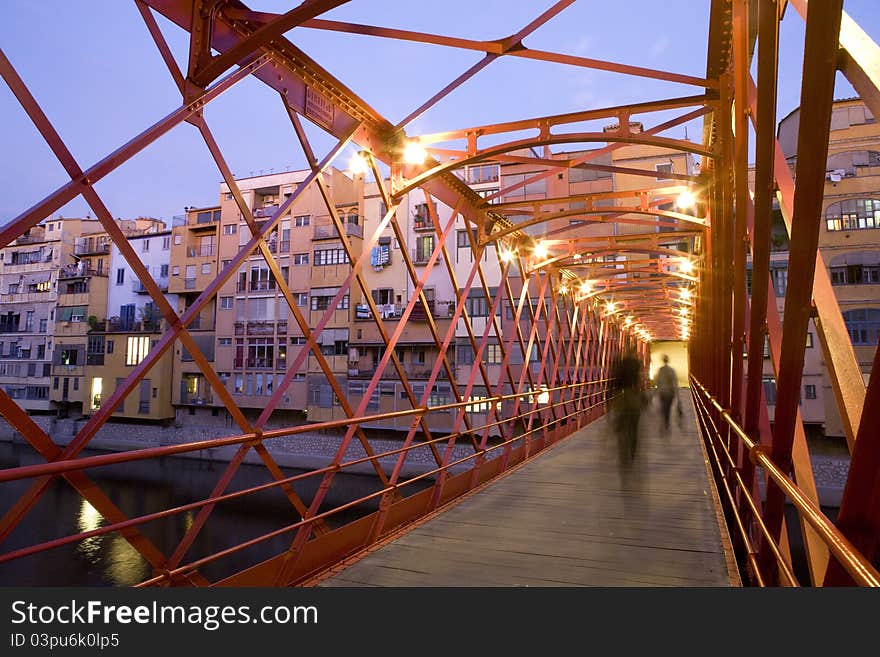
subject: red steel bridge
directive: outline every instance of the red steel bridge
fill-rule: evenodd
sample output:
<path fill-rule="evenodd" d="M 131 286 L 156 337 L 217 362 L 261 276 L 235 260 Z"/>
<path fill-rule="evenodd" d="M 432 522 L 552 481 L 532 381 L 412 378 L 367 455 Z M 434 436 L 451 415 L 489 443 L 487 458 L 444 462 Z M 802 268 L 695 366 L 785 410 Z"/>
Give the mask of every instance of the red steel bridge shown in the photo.
<path fill-rule="evenodd" d="M 842 72 L 874 114 L 880 116 L 880 50 L 835 0 L 704 0 L 711 5 L 704 78 L 532 48 L 524 44 L 532 33 L 563 16 L 574 0 L 558 0 L 515 34 L 481 41 L 322 18 L 346 0 L 308 0 L 279 15 L 254 11 L 238 0 L 133 0 L 157 48 L 157 65 L 165 66 L 181 94 L 180 105 L 95 163 L 79 162 L 14 67 L 12 53 L 0 53 L 0 74 L 71 180 L 0 227 L 3 247 L 81 195 L 145 286 L 170 328 L 67 445 L 57 445 L 9 395 L 0 390 L 0 412 L 40 456 L 39 463 L 0 470 L 0 485 L 27 483 L 12 507 L 0 510 L 0 560 L 12 561 L 102 534 L 122 536 L 153 569 L 139 586 L 308 585 L 466 500 L 480 499 L 509 480 L 510 473 L 549 458 L 607 412 L 611 364 L 628 344 L 646 361 L 652 340 L 688 340 L 694 431 L 688 444 L 704 449 L 738 573 L 747 586 L 876 585 L 880 511 L 880 350 L 866 387 L 818 247 L 835 75 Z M 183 122 L 203 139 L 253 235 L 182 315 L 170 306 L 96 190 L 96 184 Z M 612 72 L 622 78 L 665 80 L 691 86 L 694 94 L 423 135 L 406 133 L 412 120 L 501 58 Z M 197 315 L 250 257 L 264 258 L 307 342 L 257 420 L 248 420 L 187 329 Z M 484 55 L 395 126 L 285 36 L 296 27 L 427 44 Z M 258 223 L 244 199 L 203 113 L 204 107 L 249 76 L 275 90 L 312 170 L 266 223 Z M 456 168 L 485 161 L 535 161 L 543 171 L 521 185 L 573 168 L 606 168 L 591 159 L 627 145 L 658 146 L 702 156 L 700 172 L 657 183 L 655 170 L 627 170 L 646 182 L 637 192 L 587 194 L 576 214 L 596 220 L 559 230 L 559 214 L 540 205 L 492 204 L 453 175 Z M 86 456 L 82 451 L 164 353 L 176 344 L 186 347 L 239 429 L 235 436 Z M 265 239 L 301 194 L 317 188 L 350 261 L 350 273 L 321 321 L 312 324 L 301 312 Z M 446 246 L 454 226 L 431 214 L 436 244 L 424 268 L 417 269 L 406 249 L 400 249 L 415 292 L 394 324 L 381 318 L 363 276 L 371 249 L 388 227 L 405 244 L 398 205 L 414 189 L 451 208 L 466 224 L 474 259 L 466 278 L 459 281 Z M 185 505 L 126 514 L 92 478 L 101 468 L 222 446 L 235 448 L 209 496 Z M 822 514 L 798 403 L 809 320 L 815 323 L 852 459 L 839 512 L 833 521 Z M 386 349 L 361 399 L 349 399 L 321 352 L 319 334 L 348 290 L 365 300 Z M 322 173 L 351 144 L 378 181 L 386 213 L 355 253 Z M 445 333 L 429 322 L 437 352 L 424 393 L 415 393 L 395 350 L 410 314 L 429 307 L 422 290 L 430 275 L 448 275 L 460 293 Z M 291 520 L 270 534 L 237 540 L 220 550 L 198 555 L 191 548 L 217 506 L 271 489 L 289 500 Z M 803 18 L 806 36 L 796 168 L 793 176 L 775 136 L 780 23 L 784 10 Z M 14 549 L 1 547 L 58 480 L 75 489 L 107 522 L 97 528 Z M 320 365 L 345 414 L 342 419 L 269 430 L 265 425 L 309 351 Z M 291 476 L 280 467 L 265 445 L 314 430 L 335 430 L 339 448 L 324 466 Z M 777 200 L 791 244 L 783 325 L 769 276 L 771 206 Z M 395 370 L 412 408 L 392 413 L 368 414 L 368 402 L 386 370 Z M 367 464 L 377 481 L 376 492 L 327 506 L 339 474 Z M 210 579 L 204 571 L 280 536 L 286 548 L 254 565 Z M 410 423 L 398 449 L 377 452 L 362 425 L 393 417 Z M 143 530 L 147 524 L 187 512 L 195 517 L 170 550 L 160 549 Z M 515 311 L 513 323 L 474 322 L 466 305 L 469 290 L 482 290 L 494 314 L 504 301 Z M 456 325 L 463 328 L 476 356 L 467 378 L 452 376 L 449 355 Z M 267 484 L 231 491 L 229 485 L 247 454 L 257 454 L 269 477 Z M 156 17 L 160 16 L 189 33 L 189 56 L 184 71 L 178 66 Z M 765 335 L 778 385 L 774 422 L 770 424 L 761 376 Z M 800 582 L 793 573 L 788 536 L 798 525 L 809 570 Z M 317 124 L 338 142 L 326 154 L 313 151 L 302 120 Z M 481 357 L 490 338 L 498 341 L 503 358 L 500 377 L 491 381 Z M 445 372 L 452 384 L 455 402 L 432 406 L 429 389 Z M 575 159 L 549 159 L 550 146 L 605 143 Z M 700 143 L 663 134 L 697 117 L 704 123 Z M 474 385 L 488 389 L 486 419 L 476 423 L 469 409 Z M 587 230 L 587 226 L 618 223 L 645 227 L 622 238 Z M 405 467 L 414 452 L 430 452 L 433 465 L 410 477 Z M 376 508 L 353 522 L 333 523 L 336 515 L 371 502 Z M 624 257 L 625 268 L 602 269 L 595 260 L 607 254 Z M 583 131 L 582 124 L 595 120 L 614 121 L 613 130 Z M 453 412 L 453 430 L 438 431 L 431 419 Z M 315 483 L 312 497 L 300 496 L 293 485 L 305 480 Z M 501 279 L 487 280 L 487 248 Z M 361 444 L 365 458 L 346 458 L 348 446 Z M 656 123 L 655 113 L 677 110 L 678 118 Z M 746 290 L 747 260 L 753 269 L 751 295 Z M 670 234 L 688 250 L 667 248 Z M 467 457 L 453 457 L 453 447 L 465 445 Z M 754 147 L 754 177 L 750 180 L 749 147 Z M 598 200 L 620 201 L 611 211 Z M 537 348 L 538 361 L 521 357 Z M 414 494 L 405 486 L 426 483 Z M 519 492 L 528 503 L 529 485 Z"/>

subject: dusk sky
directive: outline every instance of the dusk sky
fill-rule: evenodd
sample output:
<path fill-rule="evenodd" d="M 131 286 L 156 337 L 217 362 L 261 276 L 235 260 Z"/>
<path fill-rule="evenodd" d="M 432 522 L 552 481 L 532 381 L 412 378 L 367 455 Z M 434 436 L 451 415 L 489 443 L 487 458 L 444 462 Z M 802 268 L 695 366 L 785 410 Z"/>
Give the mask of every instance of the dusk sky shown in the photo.
<path fill-rule="evenodd" d="M 134 4 L 126 0 L 62 1 L 4 0 L 5 19 L 0 45 L 84 170 L 180 105 L 179 95 Z M 699 93 L 694 87 L 516 58 L 500 58 L 407 127 L 415 134 Z M 613 3 L 579 0 L 524 41 L 530 47 L 701 76 L 705 73 L 709 0 L 619 0 Z M 298 28 L 285 35 L 395 124 L 483 56 L 476 52 Z M 194 127 L 184 123 L 95 186 L 116 217 L 153 216 L 169 221 L 186 206 L 216 204 L 221 177 Z M 239 177 L 306 166 L 277 95 L 257 80 L 247 79 L 208 107 L 205 115 L 234 173 Z M 516 32 L 553 4 L 551 0 L 447 0 L 441 3 L 394 0 L 353 0 L 323 17 L 475 39 L 495 39 Z M 0 223 L 5 223 L 69 180 L 5 84 L 0 83 L 0 174 L 5 183 L 0 200 Z M 778 114 L 781 118 L 798 106 L 803 55 L 803 21 L 790 7 L 782 24 Z M 875 41 L 880 40 L 880 7 L 877 0 L 845 0 L 844 8 Z M 161 17 L 157 18 L 180 64 L 187 59 L 187 34 Z M 282 13 L 297 3 L 274 0 L 256 0 L 246 3 L 255 9 Z M 80 197 L 60 210 L 62 216 L 85 216 L 89 209 Z M 313 146 L 322 154 L 334 140 L 312 128 Z M 838 75 L 837 98 L 855 95 L 851 87 Z M 700 140 L 700 121 L 687 126 L 690 139 Z M 684 129 L 670 135 L 684 137 Z M 346 165 L 347 153 L 337 164 Z"/>

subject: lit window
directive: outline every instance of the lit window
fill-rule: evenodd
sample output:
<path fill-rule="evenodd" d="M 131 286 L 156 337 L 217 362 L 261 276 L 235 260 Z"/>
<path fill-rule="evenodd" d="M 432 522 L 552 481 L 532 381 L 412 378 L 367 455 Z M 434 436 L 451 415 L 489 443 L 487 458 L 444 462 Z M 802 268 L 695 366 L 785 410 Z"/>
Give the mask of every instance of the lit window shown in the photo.
<path fill-rule="evenodd" d="M 144 359 L 149 352 L 150 348 L 150 340 L 148 336 L 139 337 L 137 336 L 132 336 L 127 339 L 126 365 L 137 365 Z"/>

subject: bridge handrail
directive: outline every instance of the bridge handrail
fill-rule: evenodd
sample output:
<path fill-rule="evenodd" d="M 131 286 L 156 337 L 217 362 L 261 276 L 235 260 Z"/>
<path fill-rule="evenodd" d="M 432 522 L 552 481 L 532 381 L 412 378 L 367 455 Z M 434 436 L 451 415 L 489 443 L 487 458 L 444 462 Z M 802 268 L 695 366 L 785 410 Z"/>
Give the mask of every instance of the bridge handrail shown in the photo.
<path fill-rule="evenodd" d="M 880 574 L 835 525 L 801 490 L 757 443 L 751 439 L 729 413 L 709 392 L 701 382 L 691 375 L 694 390 L 698 390 L 714 408 L 741 441 L 756 465 L 760 466 L 773 481 L 792 502 L 798 512 L 811 526 L 844 568 L 858 585 L 876 587 L 880 586 Z M 751 492 L 740 482 L 745 494 L 751 501 Z"/>

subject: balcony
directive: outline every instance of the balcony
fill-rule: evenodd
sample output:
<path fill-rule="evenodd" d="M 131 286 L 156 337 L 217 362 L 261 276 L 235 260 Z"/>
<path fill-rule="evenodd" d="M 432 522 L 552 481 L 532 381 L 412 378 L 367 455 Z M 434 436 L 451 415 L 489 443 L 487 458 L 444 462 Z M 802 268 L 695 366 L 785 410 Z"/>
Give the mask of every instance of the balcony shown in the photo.
<path fill-rule="evenodd" d="M 325 224 L 323 225 L 316 225 L 314 228 L 313 240 L 338 238 L 338 233 L 334 224 Z M 363 238 L 363 230 L 362 225 L 350 223 L 345 223 L 346 236 Z"/>
<path fill-rule="evenodd" d="M 145 285 L 139 280 L 132 281 L 132 288 L 135 293 L 140 294 L 148 294 L 148 291 Z M 161 278 L 155 281 L 159 288 L 163 292 L 167 292 L 168 288 L 168 279 L 167 277 Z"/>
<path fill-rule="evenodd" d="M 182 405 L 205 406 L 211 403 L 211 398 L 200 395 L 197 393 L 182 393 L 180 403 Z"/>
<path fill-rule="evenodd" d="M 254 281 L 252 280 L 247 287 L 248 290 L 253 291 L 272 291 L 276 289 L 276 285 L 274 280 L 260 280 Z M 237 288 L 238 292 L 244 291 L 243 286 L 239 284 Z"/>
<path fill-rule="evenodd" d="M 97 255 L 108 254 L 110 251 L 110 243 L 105 241 L 94 242 L 91 240 L 80 241 L 78 239 L 74 249 L 74 254 L 78 256 L 91 255 Z"/>
<path fill-rule="evenodd" d="M 105 332 L 120 333 L 161 333 L 165 327 L 165 320 L 161 318 L 153 320 L 141 321 L 127 321 L 117 317 L 113 317 L 103 321 L 93 322 L 90 326 L 91 332 L 101 333 Z"/>
<path fill-rule="evenodd" d="M 252 321 L 246 322 L 240 321 L 236 321 L 234 325 L 234 331 L 235 335 L 263 336 L 270 336 L 275 334 L 277 329 L 278 335 L 286 335 L 288 326 L 286 321 L 281 321 L 277 322 L 271 321 Z"/>
<path fill-rule="evenodd" d="M 411 256 L 412 260 L 415 265 L 426 265 L 430 259 L 432 250 L 415 248 L 411 250 Z"/>
<path fill-rule="evenodd" d="M 16 244 L 20 244 L 22 245 L 26 244 L 30 244 L 42 241 L 42 239 L 32 236 L 28 234 L 24 234 L 16 238 Z"/>
<path fill-rule="evenodd" d="M 90 267 L 83 261 L 73 265 L 64 265 L 59 269 L 58 280 L 76 278 L 81 278 L 95 276 L 107 277 L 109 271 Z"/>
<path fill-rule="evenodd" d="M 187 258 L 206 257 L 211 257 L 216 255 L 216 245 L 204 245 L 187 247 Z"/>
<path fill-rule="evenodd" d="M 254 218 L 269 218 L 273 217 L 280 207 L 277 205 L 268 205 L 263 207 L 254 209 L 253 214 Z"/>
<path fill-rule="evenodd" d="M 413 229 L 417 231 L 434 231 L 434 226 L 430 218 L 431 217 L 416 215 L 413 221 Z"/>

